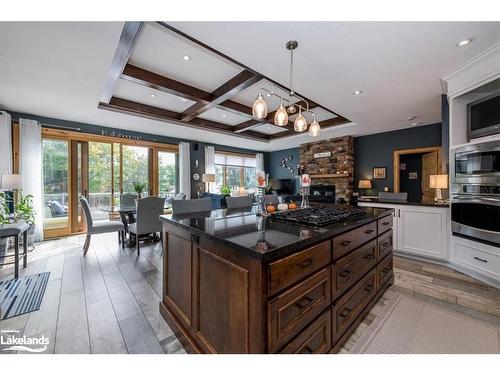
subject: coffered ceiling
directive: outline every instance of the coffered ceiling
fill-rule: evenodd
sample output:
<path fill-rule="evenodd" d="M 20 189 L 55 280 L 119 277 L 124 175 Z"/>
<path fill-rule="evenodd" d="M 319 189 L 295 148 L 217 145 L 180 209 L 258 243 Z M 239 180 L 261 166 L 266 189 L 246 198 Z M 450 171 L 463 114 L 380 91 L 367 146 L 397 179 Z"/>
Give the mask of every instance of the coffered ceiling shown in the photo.
<path fill-rule="evenodd" d="M 265 81 L 253 81 L 244 72 L 257 73 L 284 86 L 288 85 L 289 52 L 283 46 L 288 39 L 296 39 L 300 43 L 295 55 L 294 89 L 337 115 L 316 107 L 319 120 L 324 125 L 320 139 L 350 134 L 354 136 L 387 131 L 411 126 L 406 117 L 417 116 L 416 121 L 425 124 L 441 121 L 439 77 L 500 41 L 499 22 L 168 22 L 171 26 L 217 50 L 229 58 L 224 58 L 155 23 L 146 23 L 137 35 L 124 71 L 115 73 L 112 89 L 108 85 L 110 70 L 125 24 L 121 22 L 1 22 L 0 30 L 0 108 L 7 110 L 169 136 L 265 151 L 289 148 L 312 140 L 308 134 L 285 134 L 284 130 L 271 124 L 254 124 L 249 111 L 259 87 L 271 85 Z M 178 116 L 200 102 L 195 94 L 183 90 L 190 86 L 199 95 L 209 94 L 239 74 L 245 88 L 225 101 L 205 108 L 214 96 L 203 99 L 193 113 L 198 114 L 183 123 Z M 158 83 L 179 83 L 174 90 L 158 85 L 145 84 L 145 77 L 159 79 Z M 474 41 L 466 47 L 458 48 L 456 42 L 470 37 Z M 110 94 L 108 103 L 102 99 L 107 87 Z M 354 96 L 352 91 L 363 90 L 362 95 Z M 352 120 L 339 125 L 339 118 Z M 184 55 L 190 56 L 191 60 L 183 60 Z M 136 107 L 130 111 L 131 102 Z"/>

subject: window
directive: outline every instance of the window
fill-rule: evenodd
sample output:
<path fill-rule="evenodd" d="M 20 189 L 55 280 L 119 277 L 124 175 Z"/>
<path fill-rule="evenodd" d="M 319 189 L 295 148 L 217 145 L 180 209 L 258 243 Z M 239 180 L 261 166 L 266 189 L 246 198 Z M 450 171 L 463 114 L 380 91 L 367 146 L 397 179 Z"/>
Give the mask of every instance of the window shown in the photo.
<path fill-rule="evenodd" d="M 211 192 L 220 193 L 222 186 L 228 186 L 232 191 L 244 188 L 247 192 L 251 192 L 255 189 L 256 163 L 256 158 L 252 155 L 221 153 L 215 153 L 215 171 L 216 179 L 215 184 L 211 184 Z"/>

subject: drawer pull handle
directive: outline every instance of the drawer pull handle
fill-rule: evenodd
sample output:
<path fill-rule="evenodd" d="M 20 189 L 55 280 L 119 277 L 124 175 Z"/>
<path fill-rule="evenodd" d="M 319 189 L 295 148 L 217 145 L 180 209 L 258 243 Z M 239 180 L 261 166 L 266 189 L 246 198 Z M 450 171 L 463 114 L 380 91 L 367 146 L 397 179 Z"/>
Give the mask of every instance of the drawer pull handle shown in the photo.
<path fill-rule="evenodd" d="M 383 226 L 388 225 L 391 223 L 389 222 L 383 222 L 382 225 L 385 225 Z"/>
<path fill-rule="evenodd" d="M 381 246 L 385 247 L 389 245 L 391 243 L 387 242 L 383 242 L 382 244 L 381 242 Z"/>
<path fill-rule="evenodd" d="M 370 260 L 375 258 L 375 256 L 371 253 L 369 253 L 365 255 L 364 258 Z"/>
<path fill-rule="evenodd" d="M 341 242 L 341 245 L 344 246 L 349 246 L 347 245 L 351 244 L 352 241 L 348 240 L 345 240 Z"/>
<path fill-rule="evenodd" d="M 384 268 L 380 271 L 384 274 L 388 273 L 390 270 L 391 269 L 386 267 Z"/>
<path fill-rule="evenodd" d="M 374 230 L 368 229 L 370 230 L 367 230 L 366 229 L 365 234 L 370 234 L 374 232 Z"/>
<path fill-rule="evenodd" d="M 479 261 L 486 263 L 489 262 L 487 260 L 474 256 L 473 258 Z"/>
<path fill-rule="evenodd" d="M 365 287 L 364 290 L 368 292 L 371 292 L 373 288 L 373 285 L 369 285 Z"/>
<path fill-rule="evenodd" d="M 302 262 L 297 264 L 298 267 L 301 268 L 305 268 L 309 266 L 313 263 L 313 260 L 311 259 L 306 259 L 306 260 Z"/>
<path fill-rule="evenodd" d="M 295 305 L 301 309 L 303 309 L 309 306 L 314 300 L 313 298 L 307 296 L 303 298 L 298 302 Z"/>
<path fill-rule="evenodd" d="M 350 314 L 352 310 L 348 308 L 344 308 L 340 313 L 339 315 L 343 318 L 347 318 Z"/>
<path fill-rule="evenodd" d="M 352 272 L 346 269 L 345 269 L 343 270 L 339 273 L 340 278 L 341 277 L 344 278 L 348 276 L 348 275 Z"/>

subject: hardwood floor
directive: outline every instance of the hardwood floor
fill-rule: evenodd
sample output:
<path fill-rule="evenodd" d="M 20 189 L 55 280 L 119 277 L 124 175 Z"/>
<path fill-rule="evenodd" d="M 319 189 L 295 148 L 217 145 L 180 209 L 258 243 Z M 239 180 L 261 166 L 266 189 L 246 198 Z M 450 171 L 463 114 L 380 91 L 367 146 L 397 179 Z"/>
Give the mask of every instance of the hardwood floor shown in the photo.
<path fill-rule="evenodd" d="M 46 271 L 51 272 L 50 279 L 40 310 L 20 316 L 0 321 L 0 330 L 18 330 L 17 335 L 37 336 L 44 335 L 50 338 L 50 345 L 46 353 L 185 353 L 184 349 L 159 313 L 159 305 L 161 290 L 161 270 L 162 257 L 160 243 L 150 244 L 141 247 L 141 254 L 138 258 L 134 249 L 122 249 L 118 246 L 116 235 L 94 235 L 87 257 L 82 257 L 83 236 L 76 236 L 40 243 L 30 255 L 27 269 L 21 271 L 20 276 Z M 13 268 L 0 269 L 0 279 L 13 278 Z"/>
<path fill-rule="evenodd" d="M 0 330 L 18 330 L 17 335 L 37 336 L 44 335 L 50 339 L 50 344 L 46 353 L 185 353 L 184 349 L 160 314 L 158 306 L 162 285 L 161 271 L 162 255 L 160 244 L 146 244 L 141 247 L 141 254 L 138 258 L 135 249 L 120 249 L 115 234 L 94 236 L 87 256 L 83 258 L 81 252 L 85 236 L 74 236 L 41 243 L 29 255 L 28 268 L 20 272 L 20 276 L 46 271 L 52 272 L 40 310 L 20 316 L 0 321 Z M 411 259 L 394 257 L 395 284 L 388 289 L 342 348 L 340 354 L 348 352 L 383 309 L 385 304 L 397 293 L 404 293 L 426 302 L 437 304 L 446 309 L 500 326 L 500 290 L 496 289 L 448 267 Z M 13 278 L 13 267 L 0 268 L 0 279 Z"/>

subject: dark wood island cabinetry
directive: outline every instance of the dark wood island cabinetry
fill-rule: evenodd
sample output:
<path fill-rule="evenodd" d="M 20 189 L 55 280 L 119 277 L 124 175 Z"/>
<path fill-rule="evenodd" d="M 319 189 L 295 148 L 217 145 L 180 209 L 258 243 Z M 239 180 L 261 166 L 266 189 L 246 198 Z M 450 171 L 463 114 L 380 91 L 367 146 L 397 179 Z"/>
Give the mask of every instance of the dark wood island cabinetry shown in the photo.
<path fill-rule="evenodd" d="M 366 315 L 386 288 L 393 283 L 392 258 L 392 210 L 367 208 L 364 216 L 325 227 L 310 227 L 256 216 L 252 211 L 231 213 L 222 210 L 176 217 L 162 216 L 164 245 L 163 294 L 159 309 L 189 353 L 333 353 L 337 351 Z"/>

